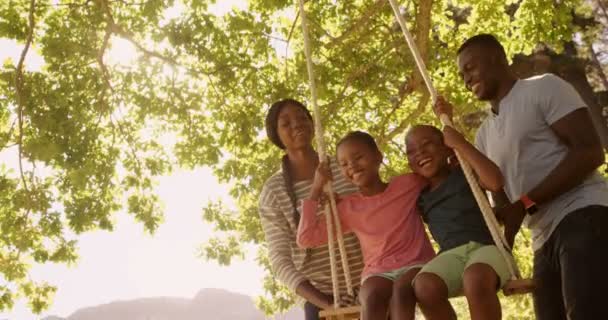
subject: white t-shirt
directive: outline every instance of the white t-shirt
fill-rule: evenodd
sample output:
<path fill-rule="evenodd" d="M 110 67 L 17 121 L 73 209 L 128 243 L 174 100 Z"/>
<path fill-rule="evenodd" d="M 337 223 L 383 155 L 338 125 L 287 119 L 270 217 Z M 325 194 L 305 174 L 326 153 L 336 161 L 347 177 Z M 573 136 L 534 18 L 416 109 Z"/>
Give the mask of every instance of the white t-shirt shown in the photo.
<path fill-rule="evenodd" d="M 567 153 L 568 147 L 560 141 L 550 127 L 555 122 L 570 113 L 580 108 L 587 108 L 579 95 L 569 83 L 552 74 L 545 74 L 526 79 L 518 80 L 512 89 L 501 101 L 498 116 L 491 111 L 478 130 L 476 140 L 477 147 L 487 156 L 499 166 L 505 178 L 505 192 L 511 201 L 515 201 L 535 187 L 554 169 Z M 549 202 L 539 206 L 539 211 L 531 216 L 526 216 L 524 224 L 532 230 L 533 250 L 540 249 L 563 218 L 571 211 L 591 205 L 608 205 L 608 183 L 598 172 L 594 172 L 581 184 Z"/>

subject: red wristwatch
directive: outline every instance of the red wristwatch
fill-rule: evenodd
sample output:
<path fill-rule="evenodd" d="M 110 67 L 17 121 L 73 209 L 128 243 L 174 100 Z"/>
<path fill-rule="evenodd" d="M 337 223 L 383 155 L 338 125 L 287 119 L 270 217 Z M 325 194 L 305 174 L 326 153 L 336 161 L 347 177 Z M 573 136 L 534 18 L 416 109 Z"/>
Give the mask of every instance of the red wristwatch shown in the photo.
<path fill-rule="evenodd" d="M 526 194 L 523 194 L 520 198 L 520 200 L 524 206 L 525 210 L 526 211 L 528 215 L 532 215 L 538 211 L 538 208 L 535 202 L 529 198 Z"/>

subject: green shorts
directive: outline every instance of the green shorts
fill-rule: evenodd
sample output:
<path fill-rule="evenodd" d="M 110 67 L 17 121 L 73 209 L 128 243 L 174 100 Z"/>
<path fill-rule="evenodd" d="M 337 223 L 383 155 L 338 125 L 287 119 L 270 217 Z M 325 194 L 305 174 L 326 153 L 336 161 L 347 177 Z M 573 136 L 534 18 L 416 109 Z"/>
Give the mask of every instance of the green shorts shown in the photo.
<path fill-rule="evenodd" d="M 471 265 L 477 263 L 483 263 L 489 265 L 496 273 L 500 279 L 500 288 L 510 279 L 510 273 L 504 259 L 495 245 L 485 245 L 475 242 L 468 243 L 441 253 L 425 265 L 419 273 L 420 274 L 425 272 L 435 274 L 443 280 L 448 289 L 448 296 L 452 297 L 460 295 L 463 289 L 463 275 L 465 270 Z"/>
<path fill-rule="evenodd" d="M 397 280 L 403 275 L 412 269 L 417 268 L 421 268 L 425 265 L 423 264 L 416 264 L 418 265 L 413 265 L 405 266 L 400 268 L 385 272 L 381 273 L 370 274 L 362 278 L 361 282 L 363 285 L 363 282 L 371 277 L 380 277 L 393 281 L 393 282 Z"/>

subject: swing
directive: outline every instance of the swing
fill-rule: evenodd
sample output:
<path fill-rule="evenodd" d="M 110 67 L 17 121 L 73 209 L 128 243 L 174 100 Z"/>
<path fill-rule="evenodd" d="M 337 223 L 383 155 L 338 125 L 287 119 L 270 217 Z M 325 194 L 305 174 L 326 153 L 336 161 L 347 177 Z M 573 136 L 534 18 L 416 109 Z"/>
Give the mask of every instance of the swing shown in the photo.
<path fill-rule="evenodd" d="M 455 153 L 482 213 L 485 222 L 500 253 L 506 261 L 511 278 L 502 288 L 503 292 L 506 296 L 529 293 L 533 290 L 535 285 L 532 279 L 522 279 L 518 268 L 513 257 L 507 249 L 509 247 L 504 237 L 500 232 L 500 227 L 495 217 L 492 209 L 483 191 L 477 181 L 469 164 L 464 161 L 458 152 Z M 333 295 L 335 297 L 339 297 L 338 282 L 335 253 L 333 224 L 335 223 L 335 230 L 347 288 L 347 293 L 352 296 L 353 291 L 348 262 L 347 258 L 333 190 L 331 184 L 326 184 L 325 191 L 329 196 L 329 201 L 326 205 L 325 210 L 328 238 Z M 324 141 L 319 108 L 317 104 L 317 97 L 307 21 L 304 5 L 304 0 L 299 0 L 299 7 L 304 44 L 304 50 L 306 61 L 313 108 L 313 113 L 319 156 L 323 160 L 326 156 L 326 146 Z M 392 8 L 421 75 L 430 94 L 433 105 L 437 100 L 437 93 L 432 83 L 423 60 L 413 39 L 407 28 L 405 20 L 400 13 L 396 0 L 388 0 Z M 319 313 L 320 319 L 336 320 L 359 319 L 361 306 L 340 307 L 339 301 L 335 300 L 333 309 L 323 310 Z M 439 115 L 441 123 L 445 126 L 454 126 L 446 114 Z"/>

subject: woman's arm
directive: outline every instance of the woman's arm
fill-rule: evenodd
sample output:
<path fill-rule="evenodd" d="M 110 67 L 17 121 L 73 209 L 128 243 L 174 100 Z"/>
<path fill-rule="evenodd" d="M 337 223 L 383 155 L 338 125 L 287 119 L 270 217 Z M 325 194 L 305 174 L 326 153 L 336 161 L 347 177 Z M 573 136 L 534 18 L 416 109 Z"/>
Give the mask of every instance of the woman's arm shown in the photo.
<path fill-rule="evenodd" d="M 328 309 L 333 307 L 333 299 L 331 295 L 324 294 L 316 288 L 307 280 L 301 282 L 296 289 L 296 294 L 304 298 L 309 302 L 313 304 L 322 309 Z"/>
<path fill-rule="evenodd" d="M 286 285 L 295 292 L 301 283 L 306 281 L 306 277 L 297 270 L 293 262 L 292 252 L 290 244 L 294 236 L 287 220 L 280 209 L 272 190 L 264 189 L 260 196 L 259 210 L 261 223 L 265 236 L 269 252 L 269 257 L 273 271 L 274 271 L 279 281 Z"/>

